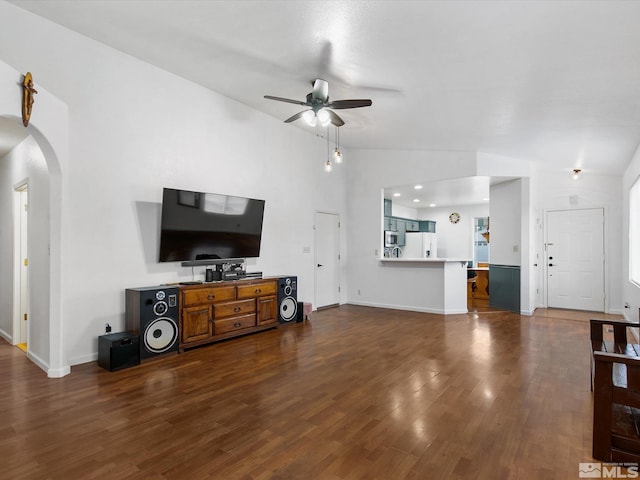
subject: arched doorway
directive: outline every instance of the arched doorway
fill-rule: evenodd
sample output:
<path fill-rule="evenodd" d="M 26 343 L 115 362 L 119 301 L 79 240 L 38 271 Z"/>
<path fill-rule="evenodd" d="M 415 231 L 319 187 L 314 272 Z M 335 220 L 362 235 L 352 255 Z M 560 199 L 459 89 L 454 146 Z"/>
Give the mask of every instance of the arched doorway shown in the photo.
<path fill-rule="evenodd" d="M 46 301 L 30 296 L 31 309 L 36 301 L 39 307 L 45 310 L 40 319 L 32 318 L 30 329 L 38 332 L 38 339 L 30 338 L 29 358 L 47 373 L 50 378 L 61 377 L 71 372 L 64 350 L 63 303 L 63 285 L 62 250 L 63 226 L 62 221 L 63 197 L 62 174 L 68 158 L 68 107 L 44 88 L 38 85 L 38 94 L 29 126 L 23 128 L 20 113 L 20 83 L 23 75 L 0 61 L 0 121 L 4 125 L 18 125 L 25 133 L 25 137 L 31 137 L 31 147 L 40 151 L 46 165 L 48 185 L 47 199 L 48 209 L 48 230 L 46 234 L 46 285 L 44 294 Z M 13 299 L 7 301 L 5 297 L 1 308 L 13 322 Z M 9 286 L 13 281 L 13 268 L 3 269 L 0 275 L 9 275 Z M 4 276 L 2 281 L 5 285 L 7 281 Z"/>

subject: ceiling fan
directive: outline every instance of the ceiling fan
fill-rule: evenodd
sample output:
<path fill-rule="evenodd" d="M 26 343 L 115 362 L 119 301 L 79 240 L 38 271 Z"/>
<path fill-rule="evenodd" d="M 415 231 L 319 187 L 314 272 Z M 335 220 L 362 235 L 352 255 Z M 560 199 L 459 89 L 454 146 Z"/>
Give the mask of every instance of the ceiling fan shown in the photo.
<path fill-rule="evenodd" d="M 312 80 L 313 90 L 306 97 L 306 101 L 302 101 L 267 95 L 263 98 L 310 107 L 309 109 L 300 112 L 285 120 L 285 123 L 290 123 L 302 117 L 310 126 L 316 126 L 319 121 L 321 125 L 325 126 L 331 123 L 337 127 L 344 125 L 345 123 L 336 113 L 328 109 L 345 109 L 371 106 L 373 102 L 369 99 L 360 99 L 340 100 L 330 101 L 328 93 L 328 81 L 321 79 Z"/>

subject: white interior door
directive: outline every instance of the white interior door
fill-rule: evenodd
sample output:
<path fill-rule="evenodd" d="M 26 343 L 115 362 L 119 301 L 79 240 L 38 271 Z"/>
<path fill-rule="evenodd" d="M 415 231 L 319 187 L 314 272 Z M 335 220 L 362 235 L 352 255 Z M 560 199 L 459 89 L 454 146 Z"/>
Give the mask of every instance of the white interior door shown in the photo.
<path fill-rule="evenodd" d="M 604 210 L 600 209 L 589 209 L 554 211 L 547 212 L 547 238 L 546 247 L 547 261 L 546 265 L 547 277 L 547 306 L 555 308 L 564 308 L 604 312 Z"/>
<path fill-rule="evenodd" d="M 28 194 L 27 185 L 26 183 L 16 188 L 15 192 L 14 223 L 15 227 L 14 252 L 14 311 L 13 344 L 27 344 L 28 316 L 28 254 L 27 250 L 28 240 Z"/>
<path fill-rule="evenodd" d="M 320 308 L 339 304 L 340 284 L 340 253 L 339 230 L 340 226 L 339 215 L 316 212 L 315 217 L 315 299 L 316 308 Z"/>

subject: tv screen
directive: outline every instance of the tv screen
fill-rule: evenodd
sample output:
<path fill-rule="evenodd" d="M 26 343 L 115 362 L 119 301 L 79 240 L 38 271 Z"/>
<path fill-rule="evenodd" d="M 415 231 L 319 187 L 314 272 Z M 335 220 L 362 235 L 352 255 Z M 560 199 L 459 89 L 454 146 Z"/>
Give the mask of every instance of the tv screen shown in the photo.
<path fill-rule="evenodd" d="M 164 262 L 235 258 L 258 257 L 260 252 L 261 236 L 265 201 L 256 199 L 216 194 L 164 188 L 162 206 L 159 261 Z"/>

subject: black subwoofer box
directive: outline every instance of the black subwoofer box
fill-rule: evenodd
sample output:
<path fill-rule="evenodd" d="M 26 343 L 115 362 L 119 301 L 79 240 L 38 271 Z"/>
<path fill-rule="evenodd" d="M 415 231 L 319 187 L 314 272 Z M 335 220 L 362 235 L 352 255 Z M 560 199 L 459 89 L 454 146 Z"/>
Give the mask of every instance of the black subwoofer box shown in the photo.
<path fill-rule="evenodd" d="M 98 362 L 99 366 L 108 370 L 113 371 L 119 370 L 140 364 L 140 356 L 139 335 L 132 332 L 122 332 L 99 336 L 99 349 Z"/>

